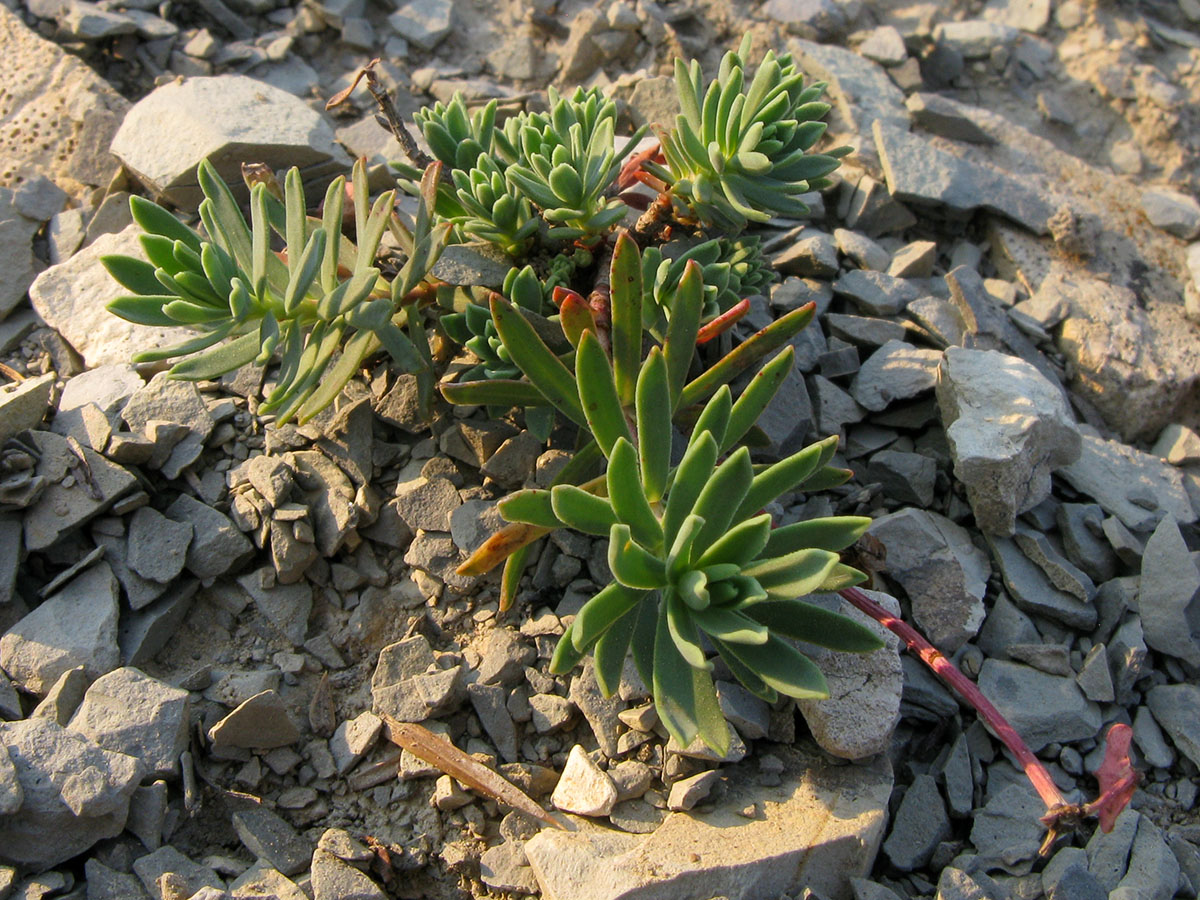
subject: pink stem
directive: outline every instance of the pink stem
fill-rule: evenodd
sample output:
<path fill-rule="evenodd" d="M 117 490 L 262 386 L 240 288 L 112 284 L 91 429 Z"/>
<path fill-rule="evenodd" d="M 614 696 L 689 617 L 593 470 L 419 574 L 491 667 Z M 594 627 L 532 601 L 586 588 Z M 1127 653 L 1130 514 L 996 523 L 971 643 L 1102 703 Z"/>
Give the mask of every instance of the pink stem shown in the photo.
<path fill-rule="evenodd" d="M 838 592 L 850 603 L 885 626 L 903 640 L 910 651 L 914 653 L 965 700 L 976 709 L 985 722 L 1016 758 L 1049 811 L 1069 805 L 1044 766 L 1034 755 L 1012 726 L 976 686 L 938 650 L 909 624 L 891 614 L 859 589 L 851 587 Z"/>

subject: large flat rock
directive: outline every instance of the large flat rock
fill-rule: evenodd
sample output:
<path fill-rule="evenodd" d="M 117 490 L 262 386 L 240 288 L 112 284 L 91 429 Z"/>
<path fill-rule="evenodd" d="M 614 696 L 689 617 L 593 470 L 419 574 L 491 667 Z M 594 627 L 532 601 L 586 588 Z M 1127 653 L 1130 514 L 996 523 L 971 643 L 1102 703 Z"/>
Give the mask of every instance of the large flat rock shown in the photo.
<path fill-rule="evenodd" d="M 1041 235 L 1048 231 L 1046 223 L 1053 210 L 1042 196 L 1024 182 L 998 169 L 958 157 L 940 148 L 921 136 L 907 132 L 883 120 L 876 120 L 872 127 L 889 189 L 898 200 L 929 206 L 940 206 L 961 214 L 983 209 L 998 213 Z"/>
<path fill-rule="evenodd" d="M 27 28 L 16 14 L 0 4 L 0 142 L 0 186 L 13 187 L 20 178 L 42 173 L 70 192 L 80 194 L 85 186 L 105 185 L 117 169 L 117 162 L 108 152 L 109 144 L 129 103 L 83 62 Z"/>
<path fill-rule="evenodd" d="M 350 165 L 350 159 L 336 143 L 332 125 L 299 98 L 280 89 L 243 75 L 226 75 L 214 77 L 196 77 L 164 84 L 136 104 L 129 112 L 113 140 L 112 151 L 151 190 L 175 204 L 194 209 L 202 197 L 195 172 L 199 163 L 207 157 L 230 186 L 241 188 L 241 166 L 244 161 L 264 163 L 275 169 L 297 166 L 305 177 L 306 187 L 313 190 Z"/>
<path fill-rule="evenodd" d="M 190 329 L 154 327 L 133 324 L 110 313 L 106 307 L 109 302 L 129 292 L 115 281 L 98 260 L 104 255 L 121 254 L 144 258 L 138 238 L 140 227 L 131 225 L 119 233 L 104 235 L 70 259 L 41 273 L 28 290 L 32 304 L 41 319 L 60 333 L 82 357 L 89 368 L 107 364 L 127 364 L 135 353 L 181 342 L 198 334 Z"/>
<path fill-rule="evenodd" d="M 620 900 L 707 900 L 718 895 L 734 900 L 776 897 L 806 885 L 831 900 L 850 900 L 850 879 L 868 873 L 880 845 L 892 783 L 891 766 L 884 754 L 863 765 L 829 766 L 812 748 L 777 746 L 770 750 L 784 761 L 783 781 L 779 787 L 767 788 L 757 783 L 757 764 L 750 760 L 728 768 L 728 793 L 710 812 L 673 813 L 650 835 L 631 835 L 580 821 L 577 831 L 542 831 L 524 846 L 545 900 Z M 747 818 L 741 812 L 756 803 L 757 813 Z"/>

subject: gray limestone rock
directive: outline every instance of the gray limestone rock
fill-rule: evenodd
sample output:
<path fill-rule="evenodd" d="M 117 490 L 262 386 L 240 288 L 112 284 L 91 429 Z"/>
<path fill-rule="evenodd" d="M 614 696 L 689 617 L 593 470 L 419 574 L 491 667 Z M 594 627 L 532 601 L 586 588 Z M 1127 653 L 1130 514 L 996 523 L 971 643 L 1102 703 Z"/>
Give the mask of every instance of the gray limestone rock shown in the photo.
<path fill-rule="evenodd" d="M 560 779 L 551 796 L 551 802 L 559 810 L 583 816 L 599 817 L 608 815 L 617 801 L 617 788 L 604 771 L 600 769 L 579 744 L 571 748 Z"/>
<path fill-rule="evenodd" d="M 97 679 L 88 689 L 67 727 L 86 736 L 103 748 L 139 759 L 148 773 L 168 778 L 178 772 L 180 754 L 187 748 L 189 700 L 187 691 L 173 687 L 132 667 L 117 669 Z"/>
<path fill-rule="evenodd" d="M 927 864 L 938 844 L 950 835 L 950 823 L 943 800 L 934 779 L 928 775 L 918 775 L 906 791 L 896 812 L 889 835 L 882 848 L 889 861 L 901 871 L 913 871 Z"/>
<path fill-rule="evenodd" d="M 309 865 L 312 849 L 307 841 L 287 822 L 275 813 L 264 807 L 234 812 L 232 819 L 233 826 L 243 844 L 255 858 L 266 861 L 284 875 L 295 875 L 307 869 Z"/>
<path fill-rule="evenodd" d="M 467 685 L 467 694 L 484 730 L 491 739 L 499 755 L 507 762 L 517 762 L 519 758 L 516 730 L 506 704 L 506 690 L 499 686 L 475 683 Z"/>
<path fill-rule="evenodd" d="M 215 747 L 238 747 L 252 749 L 268 749 L 290 745 L 299 739 L 300 734 L 278 693 L 274 690 L 267 690 L 251 697 L 215 724 L 209 731 L 209 737 Z"/>
<path fill-rule="evenodd" d="M 886 496 L 901 504 L 928 507 L 933 503 L 937 470 L 936 462 L 924 454 L 887 450 L 873 454 L 867 467 L 866 478 L 867 483 L 881 483 Z"/>
<path fill-rule="evenodd" d="M 1126 527 L 1135 531 L 1149 531 L 1168 513 L 1180 524 L 1196 521 L 1196 515 L 1179 470 L 1158 458 L 1117 441 L 1111 441 L 1083 434 L 1079 460 L 1061 470 L 1062 476 L 1077 490 L 1092 497 L 1104 510 L 1117 517 Z"/>
<path fill-rule="evenodd" d="M 308 895 L 299 886 L 264 859 L 260 859 L 230 883 L 227 893 L 213 889 L 203 889 L 192 896 L 196 900 L 223 900 L 228 897 L 232 900 L 257 900 L 268 897 L 274 900 L 309 900 Z M 204 896 L 207 890 L 210 896 Z"/>
<path fill-rule="evenodd" d="M 170 378 L 166 373 L 160 373 L 132 395 L 122 411 L 122 417 L 133 432 L 149 434 L 152 423 L 161 422 L 185 427 L 186 432 L 160 464 L 162 473 L 168 478 L 175 478 L 198 458 L 215 423 L 195 383 Z"/>
<path fill-rule="evenodd" d="M 39 455 L 34 475 L 45 480 L 45 487 L 35 502 L 26 509 L 24 516 L 24 546 L 30 551 L 44 550 L 97 516 L 106 512 L 117 502 L 137 488 L 137 481 L 133 475 L 86 447 L 82 448 L 82 455 L 90 473 L 90 480 L 84 476 L 79 461 L 67 439 L 57 434 L 37 431 L 28 434 Z"/>
<path fill-rule="evenodd" d="M 1111 832 L 1096 831 L 1086 845 L 1089 872 L 1099 881 L 1103 890 L 1110 892 L 1116 888 L 1126 873 L 1130 854 L 1142 816 L 1135 809 L 1128 808 L 1119 815 Z"/>
<path fill-rule="evenodd" d="M 1056 512 L 1056 519 L 1064 551 L 1069 559 L 1091 577 L 1094 582 L 1103 582 L 1114 576 L 1116 569 L 1116 560 L 1111 544 L 1105 539 L 1103 530 L 1104 512 L 1097 504 L 1062 503 Z"/>
<path fill-rule="evenodd" d="M 967 60 L 987 58 L 996 47 L 1005 47 L 1015 42 L 1018 36 L 1017 29 L 1009 25 L 977 19 L 969 19 L 964 21 L 940 23 L 934 30 L 935 40 L 953 48 Z"/>
<path fill-rule="evenodd" d="M 536 892 L 537 884 L 532 871 L 527 862 L 520 842 L 506 841 L 492 847 L 485 851 L 480 860 L 480 878 L 491 889 L 497 891 L 508 891 L 520 894 L 531 894 Z"/>
<path fill-rule="evenodd" d="M 1194 764 L 1200 766 L 1200 719 L 1195 715 L 1200 703 L 1200 688 L 1193 684 L 1156 685 L 1147 693 L 1147 702 L 1152 713 L 1180 752 L 1187 756 Z"/>
<path fill-rule="evenodd" d="M 574 832 L 547 829 L 531 839 L 524 848 L 544 896 L 570 896 L 584 883 L 592 900 L 610 900 L 652 888 L 654 895 L 679 900 L 708 900 L 715 895 L 735 900 L 775 896 L 803 885 L 828 896 L 844 896 L 848 879 L 866 874 L 880 843 L 892 778 L 886 755 L 859 766 L 831 767 L 803 747 L 781 746 L 775 752 L 784 759 L 782 782 L 760 814 L 748 819 L 740 813 L 749 805 L 763 801 L 757 764 L 748 762 L 721 770 L 728 776 L 728 793 L 708 812 L 673 813 L 650 835 L 620 834 L 583 824 Z"/>
<path fill-rule="evenodd" d="M 983 808 L 975 811 L 969 838 L 981 857 L 996 866 L 1019 864 L 1021 860 L 1031 859 L 1036 856 L 1044 831 L 1037 819 L 1046 810 L 1043 803 L 1029 784 L 1022 782 L 1010 784 L 989 796 Z"/>
<path fill-rule="evenodd" d="M 1200 666 L 1200 641 L 1187 611 L 1200 587 L 1200 575 L 1175 520 L 1168 514 L 1161 521 L 1147 542 L 1142 559 L 1137 607 L 1147 645 L 1156 650 L 1184 660 L 1193 666 Z"/>
<path fill-rule="evenodd" d="M 1174 896 L 1178 888 L 1181 870 L 1177 859 L 1164 839 L 1161 831 L 1148 816 L 1142 816 L 1138 823 L 1137 831 L 1132 844 L 1126 872 L 1111 895 L 1128 899 L 1158 897 L 1168 898 Z"/>
<path fill-rule="evenodd" d="M 572 680 L 568 696 L 573 704 L 580 709 L 592 730 L 602 751 L 610 758 L 618 756 L 618 733 L 620 722 L 617 714 L 626 706 L 617 695 L 605 697 L 601 691 L 596 678 L 594 666 L 589 658 Z"/>
<path fill-rule="evenodd" d="M 452 513 L 463 504 L 458 492 L 449 480 L 441 477 L 427 478 L 422 477 L 397 485 L 395 497 L 399 514 L 412 531 L 450 531 Z"/>
<path fill-rule="evenodd" d="M 880 26 L 871 31 L 857 49 L 859 54 L 885 67 L 893 67 L 902 64 L 908 57 L 903 38 L 898 29 L 893 26 Z"/>
<path fill-rule="evenodd" d="M 1096 592 L 1096 587 L 1088 576 L 1062 556 L 1046 534 L 1020 524 L 1014 535 L 1014 540 L 1027 558 L 1041 569 L 1055 588 L 1068 594 L 1085 603 L 1091 602 Z"/>
<path fill-rule="evenodd" d="M 313 586 L 305 580 L 294 584 L 273 584 L 273 570 L 268 567 L 246 574 L 238 579 L 238 583 L 250 595 L 259 611 L 275 628 L 295 646 L 302 646 L 308 629 L 308 621 L 313 605 Z"/>
<path fill-rule="evenodd" d="M 989 535 L 988 541 L 1007 588 L 1016 605 L 1029 613 L 1048 617 L 1074 628 L 1090 631 L 1097 622 L 1097 610 L 1090 602 L 1055 587 L 1044 570 L 1023 553 L 1012 539 Z"/>
<path fill-rule="evenodd" d="M 908 509 L 877 518 L 868 532 L 884 544 L 887 554 L 887 574 L 903 586 L 912 603 L 914 620 L 931 641 L 945 652 L 952 652 L 975 635 L 984 621 L 985 611 L 982 600 L 990 570 L 986 555 L 973 544 L 968 533 L 949 519 L 928 511 Z"/>
<path fill-rule="evenodd" d="M 14 202 L 14 192 L 6 188 L 0 188 L 0 262 L 8 276 L 0 288 L 0 320 L 6 318 L 21 302 L 38 272 L 40 267 L 33 253 L 33 238 L 39 227 L 39 223 L 35 218 L 25 215 Z"/>
<path fill-rule="evenodd" d="M 865 314 L 881 317 L 898 315 L 919 296 L 918 290 L 906 280 L 889 275 L 881 271 L 869 271 L 862 269 L 854 269 L 845 273 L 834 282 L 833 287 L 835 294 L 846 297 Z"/>
<path fill-rule="evenodd" d="M 938 366 L 943 356 L 940 351 L 917 348 L 901 341 L 888 341 L 864 362 L 851 384 L 851 394 L 858 403 L 868 410 L 879 412 L 895 401 L 911 399 L 932 388 L 936 385 Z"/>
<path fill-rule="evenodd" d="M 1155 187 L 1143 191 L 1141 199 L 1142 208 L 1151 224 L 1185 240 L 1193 240 L 1200 235 L 1200 205 L 1194 197 L 1169 188 Z"/>
<path fill-rule="evenodd" d="M 372 880 L 353 866 L 325 850 L 318 849 L 313 852 L 311 874 L 311 883 L 314 900 L 387 900 L 387 894 Z"/>
<path fill-rule="evenodd" d="M 29 378 L 24 381 L 0 386 L 0 446 L 4 443 L 23 430 L 39 428 L 49 409 L 50 395 L 56 380 L 55 373 L 49 372 L 43 375 Z"/>
<path fill-rule="evenodd" d="M 957 157 L 935 147 L 923 138 L 878 120 L 873 126 L 875 141 L 880 153 L 888 186 L 893 196 L 903 201 L 927 205 L 941 205 L 956 213 L 964 213 L 983 208 L 1005 216 L 1038 234 L 1046 234 L 1048 230 L 1046 223 L 1053 211 L 1051 205 L 1025 182 L 998 170 Z"/>
<path fill-rule="evenodd" d="M 150 507 L 142 507 L 135 511 L 129 523 L 127 563 L 132 570 L 144 578 L 160 583 L 171 582 L 184 568 L 187 550 L 192 540 L 192 525 L 169 519 Z"/>
<path fill-rule="evenodd" d="M 186 550 L 185 565 L 189 572 L 201 579 L 213 578 L 237 568 L 249 558 L 253 551 L 251 543 L 224 513 L 186 494 L 180 494 L 164 512 L 170 519 L 191 526 L 192 539 Z"/>
<path fill-rule="evenodd" d="M 185 208 L 194 209 L 202 197 L 195 172 L 200 161 L 208 158 L 229 185 L 241 186 L 240 163 L 249 158 L 276 168 L 299 166 L 307 189 L 317 190 L 351 161 L 336 143 L 332 126 L 299 98 L 259 80 L 240 75 L 183 78 L 160 86 L 131 108 L 112 142 L 111 150 L 153 192 Z"/>
<path fill-rule="evenodd" d="M 150 896 L 161 896 L 163 892 L 159 886 L 159 879 L 168 874 L 177 876 L 181 893 L 190 896 L 205 888 L 224 889 L 224 884 L 216 873 L 210 867 L 195 862 L 173 847 L 165 846 L 134 861 L 133 866 L 134 871 Z"/>
<path fill-rule="evenodd" d="M 431 50 L 450 33 L 454 5 L 452 0 L 410 0 L 398 7 L 396 12 L 388 18 L 388 22 L 394 31 L 406 40 L 426 50 Z"/>
<path fill-rule="evenodd" d="M 18 722 L 0 724 L 0 740 L 14 766 L 24 800 L 18 813 L 0 816 L 0 857 L 11 863 L 27 865 L 40 871 L 70 859 L 104 838 L 117 836 L 125 826 L 130 800 L 145 772 L 133 757 L 103 749 L 85 737 L 40 717 Z"/>
<path fill-rule="evenodd" d="M 141 259 L 140 227 L 133 224 L 118 234 L 104 235 L 66 261 L 41 273 L 29 288 L 30 299 L 34 309 L 44 322 L 57 330 L 83 358 L 86 365 L 94 367 L 106 364 L 127 364 L 134 353 L 170 345 L 195 336 L 191 329 L 155 327 L 133 324 L 110 314 L 105 305 L 128 291 L 112 278 L 99 262 L 101 256 L 115 254 L 133 255 Z"/>
<path fill-rule="evenodd" d="M 972 108 L 942 94 L 915 92 L 907 97 L 905 103 L 916 124 L 926 131 L 953 140 L 984 144 L 995 143 L 994 139 L 978 125 L 971 113 Z"/>
<path fill-rule="evenodd" d="M 979 351 L 953 347 L 947 350 L 939 371 L 937 395 L 955 464 L 955 475 L 965 484 L 978 526 L 989 533 L 1012 535 L 1016 516 L 1042 502 L 1050 493 L 1052 471 L 1077 461 L 1081 439 L 1071 423 L 1071 413 L 1060 390 L 1024 361 L 993 351 Z"/>
<path fill-rule="evenodd" d="M 892 732 L 899 718 L 903 676 L 899 655 L 899 638 L 839 597 L 815 595 L 808 600 L 844 615 L 873 630 L 884 643 L 884 647 L 868 654 L 840 653 L 808 645 L 803 650 L 818 666 L 826 677 L 830 693 L 826 700 L 797 700 L 797 709 L 805 719 L 818 745 L 833 756 L 854 760 L 860 760 L 885 751 L 889 747 Z M 864 592 L 894 615 L 900 615 L 900 606 L 895 598 L 877 591 Z"/>
<path fill-rule="evenodd" d="M 1129 441 L 1154 438 L 1170 422 L 1187 421 L 1200 390 L 1200 351 L 1192 337 L 1194 326 L 1185 321 L 1182 310 L 1172 304 L 1143 304 L 1134 291 L 1117 283 L 1110 283 L 1055 266 L 1040 286 L 1037 296 L 1065 300 L 1070 312 L 1060 327 L 1056 344 L 1073 368 L 1071 387 L 1098 410 L 1108 424 Z"/>
<path fill-rule="evenodd" d="M 904 106 L 903 92 L 895 85 L 881 66 L 845 48 L 795 38 L 787 41 L 788 52 L 792 53 L 799 67 L 815 80 L 825 81 L 830 85 L 829 95 L 837 111 L 835 120 L 864 140 L 870 137 L 873 123 L 882 122 L 893 128 L 907 128 L 910 116 Z"/>
<path fill-rule="evenodd" d="M 0 665 L 23 690 L 40 695 L 48 691 L 59 677 L 76 666 L 83 666 L 90 677 L 95 678 L 116 668 L 119 662 L 117 638 L 118 606 L 117 582 L 109 565 L 101 560 L 25 616 L 0 639 Z"/>
<path fill-rule="evenodd" d="M 1100 731 L 1101 721 L 1098 707 L 1085 699 L 1072 678 L 1050 675 L 1021 664 L 989 659 L 984 662 L 978 681 L 980 689 L 1010 722 L 1035 753 L 1050 742 L 1066 742 L 1094 736 Z"/>

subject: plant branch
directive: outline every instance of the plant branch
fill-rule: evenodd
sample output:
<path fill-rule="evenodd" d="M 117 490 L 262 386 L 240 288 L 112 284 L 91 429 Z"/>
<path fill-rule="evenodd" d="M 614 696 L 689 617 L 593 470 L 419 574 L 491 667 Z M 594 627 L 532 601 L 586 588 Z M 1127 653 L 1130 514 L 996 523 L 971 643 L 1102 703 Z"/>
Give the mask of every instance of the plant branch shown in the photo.
<path fill-rule="evenodd" d="M 1040 819 L 1049 829 L 1040 851 L 1045 856 L 1062 830 L 1075 828 L 1084 817 L 1099 816 L 1105 832 L 1111 830 L 1113 821 L 1127 802 L 1139 775 L 1129 766 L 1126 754 L 1129 742 L 1121 729 L 1126 726 L 1114 725 L 1109 732 L 1109 750 L 1105 765 L 1118 773 L 1109 785 L 1101 779 L 1102 794 L 1095 801 L 1082 805 L 1069 803 L 1054 783 L 1048 771 L 1012 726 L 972 681 L 968 678 L 912 626 L 890 613 L 856 587 L 839 591 L 843 598 L 890 630 L 904 641 L 907 647 L 975 709 L 994 734 L 1001 740 L 1017 760 L 1047 808 L 1047 813 Z"/>

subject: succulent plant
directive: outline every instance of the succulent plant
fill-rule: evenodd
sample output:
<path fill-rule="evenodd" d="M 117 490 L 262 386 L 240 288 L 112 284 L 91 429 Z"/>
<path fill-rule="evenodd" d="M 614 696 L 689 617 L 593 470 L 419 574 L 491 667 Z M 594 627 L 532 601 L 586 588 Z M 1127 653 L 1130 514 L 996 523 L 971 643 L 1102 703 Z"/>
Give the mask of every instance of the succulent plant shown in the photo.
<path fill-rule="evenodd" d="M 527 380 L 442 387 L 448 397 L 462 401 L 504 398 L 515 404 L 547 402 L 592 435 L 593 456 L 606 460 L 606 475 L 578 486 L 565 479 L 549 490 L 522 490 L 500 502 L 501 513 L 513 524 L 484 544 L 460 570 L 466 575 L 484 571 L 554 529 L 568 527 L 609 538 L 609 564 L 615 579 L 587 603 L 559 644 L 552 667 L 565 672 L 594 647 L 599 684 L 606 693 L 614 689 L 630 647 L 670 732 L 685 745 L 698 735 L 718 750 L 729 743 L 699 635 L 703 633 L 746 687 L 760 695 L 822 696 L 826 689 L 818 669 L 784 637 L 844 650 L 868 650 L 880 645 L 875 635 L 861 626 L 798 599 L 802 594 L 850 586 L 865 577 L 840 563 L 836 552 L 852 544 L 871 521 L 860 517 L 816 520 L 771 531 L 771 518 L 758 510 L 785 493 L 840 484 L 851 473 L 827 466 L 837 444 L 833 437 L 775 464 L 756 468 L 746 447 L 735 448 L 763 412 L 791 367 L 793 352 L 789 347 L 761 368 L 735 402 L 727 383 L 743 368 L 777 347 L 811 318 L 811 306 L 791 314 L 689 382 L 703 307 L 702 268 L 690 259 L 671 298 L 666 335 L 644 354 L 642 263 L 635 242 L 622 233 L 611 266 L 611 328 L 607 335 L 581 315 L 573 358 L 553 353 L 516 305 L 495 294 L 492 299 L 493 321 L 504 348 Z M 678 411 L 706 400 L 679 465 L 672 467 L 672 421 Z"/>
<path fill-rule="evenodd" d="M 411 233 L 393 216 L 393 190 L 369 204 L 365 168 L 360 162 L 353 172 L 357 246 L 341 236 L 345 178 L 334 179 L 326 194 L 322 219 L 308 218 L 299 172 L 293 168 L 286 176 L 282 202 L 260 181 L 251 188 L 251 222 L 247 223 L 230 189 L 207 160 L 199 166 L 198 176 L 205 198 L 198 209 L 207 239 L 152 202 L 136 196 L 130 199 L 133 218 L 146 232 L 140 238 L 147 260 L 111 255 L 101 260 L 113 277 L 132 293 L 109 303 L 110 312 L 143 325 L 190 325 L 202 334 L 172 347 L 137 354 L 139 363 L 185 356 L 169 371 L 173 377 L 195 380 L 213 378 L 252 362 L 267 363 L 277 351 L 282 359 L 276 386 L 259 407 L 283 420 L 310 417 L 331 403 L 366 358 L 383 347 L 406 372 L 427 373 L 430 367 L 428 348 L 409 297 L 440 255 L 449 225 L 433 225 L 431 209 L 439 168 L 431 166 L 424 179 L 423 201 Z M 407 252 L 409 259 L 389 283 L 374 262 L 382 236 L 389 228 Z M 270 250 L 273 230 L 285 241 L 282 255 Z"/>
<path fill-rule="evenodd" d="M 677 287 L 687 262 L 693 259 L 702 266 L 703 293 L 702 322 L 710 321 L 751 295 L 765 292 L 776 279 L 776 273 L 761 253 L 759 239 L 755 237 L 732 239 L 721 237 L 697 243 L 672 256 L 665 255 L 673 248 L 648 247 L 642 257 L 644 283 L 652 287 L 648 292 L 655 305 L 643 307 L 643 314 L 654 317 L 647 319 L 648 328 L 660 329 L 665 323 L 665 311 L 669 304 L 669 297 Z"/>
<path fill-rule="evenodd" d="M 744 229 L 748 222 L 765 222 L 774 214 L 804 216 L 810 211 L 798 196 L 825 185 L 823 178 L 839 166 L 839 158 L 851 150 L 845 146 L 821 155 L 809 152 L 826 131 L 823 119 L 830 107 L 820 99 L 826 84 L 805 85 L 789 54 L 778 56 L 769 51 L 747 86 L 745 72 L 751 43 L 747 34 L 738 51 L 725 54 L 717 77 L 705 88 L 701 68 L 695 60 L 688 66 L 676 59 L 675 82 L 682 112 L 677 116 L 674 129 L 659 131 L 666 167 L 647 163 L 647 168 L 669 186 L 670 192 L 702 222 L 733 233 Z"/>

